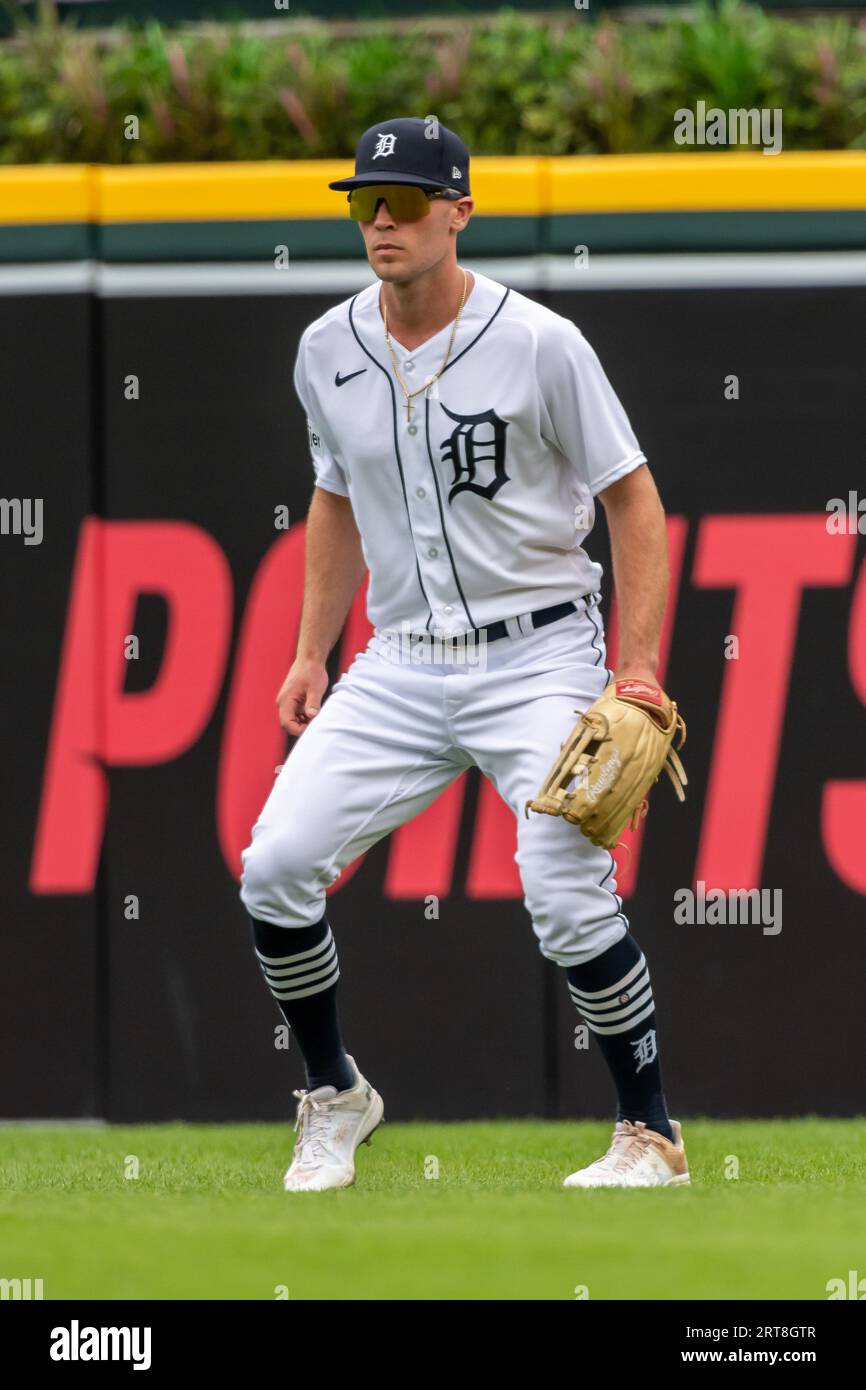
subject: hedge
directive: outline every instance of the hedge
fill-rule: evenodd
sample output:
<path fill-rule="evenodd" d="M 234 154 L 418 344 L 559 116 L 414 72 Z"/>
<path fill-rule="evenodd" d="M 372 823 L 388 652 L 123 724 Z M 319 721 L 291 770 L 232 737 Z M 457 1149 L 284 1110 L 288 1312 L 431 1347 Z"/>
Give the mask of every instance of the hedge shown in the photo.
<path fill-rule="evenodd" d="M 785 149 L 866 148 L 866 19 L 855 15 L 801 19 L 781 18 L 735 0 L 639 22 L 572 11 L 546 17 L 506 10 L 483 22 L 456 19 L 450 26 L 361 24 L 351 33 L 291 21 L 167 30 L 154 22 L 97 32 L 59 23 L 51 0 L 41 0 L 35 21 L 5 0 L 16 16 L 15 35 L 0 44 L 0 163 L 206 161 L 349 156 L 361 130 L 393 114 L 436 115 L 479 154 L 565 154 L 649 152 L 674 149 L 674 111 L 705 101 L 708 107 L 782 109 Z"/>

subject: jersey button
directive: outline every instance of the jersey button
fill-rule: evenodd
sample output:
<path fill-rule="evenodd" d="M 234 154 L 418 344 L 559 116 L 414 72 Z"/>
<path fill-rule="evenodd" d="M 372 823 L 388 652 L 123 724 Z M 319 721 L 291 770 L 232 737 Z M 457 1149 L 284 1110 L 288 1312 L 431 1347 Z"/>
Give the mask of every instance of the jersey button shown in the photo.
<path fill-rule="evenodd" d="M 422 487 L 418 487 L 416 490 L 416 496 L 420 499 L 426 498 L 426 490 Z"/>
<path fill-rule="evenodd" d="M 409 360 L 404 363 L 404 369 L 409 372 L 413 371 L 415 366 L 414 361 Z"/>
<path fill-rule="evenodd" d="M 452 605 L 444 605 L 443 612 L 447 614 L 452 614 L 454 610 Z"/>
<path fill-rule="evenodd" d="M 411 423 L 408 427 L 408 431 L 409 435 L 413 436 L 417 434 L 417 426 Z"/>
<path fill-rule="evenodd" d="M 428 554 L 429 558 L 434 559 L 438 556 L 439 552 L 436 547 L 430 547 L 428 550 Z"/>

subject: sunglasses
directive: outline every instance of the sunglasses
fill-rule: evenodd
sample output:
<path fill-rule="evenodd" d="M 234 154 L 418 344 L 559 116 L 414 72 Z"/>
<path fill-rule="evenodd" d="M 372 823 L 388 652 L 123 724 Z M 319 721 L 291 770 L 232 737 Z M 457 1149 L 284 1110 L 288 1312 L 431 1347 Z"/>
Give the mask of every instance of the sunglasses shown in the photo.
<path fill-rule="evenodd" d="M 404 184 L 363 185 L 352 189 L 348 195 L 350 217 L 357 221 L 371 221 L 375 216 L 379 201 L 384 198 L 393 217 L 398 222 L 417 221 L 430 214 L 430 200 L 441 197 L 453 202 L 465 196 L 457 189 L 425 189 L 419 186 Z"/>

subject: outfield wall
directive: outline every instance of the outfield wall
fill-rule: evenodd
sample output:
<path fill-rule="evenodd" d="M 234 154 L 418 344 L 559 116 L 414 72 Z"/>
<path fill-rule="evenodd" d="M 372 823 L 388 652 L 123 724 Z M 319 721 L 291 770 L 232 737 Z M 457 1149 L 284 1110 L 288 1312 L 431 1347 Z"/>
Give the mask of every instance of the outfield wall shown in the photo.
<path fill-rule="evenodd" d="M 357 262 L 275 274 L 259 266 L 103 266 L 74 263 L 0 268 L 1 409 L 5 496 L 45 499 L 42 544 L 0 535 L 6 770 L 0 860 L 3 874 L 0 1116 L 105 1116 L 114 1120 L 282 1118 L 303 1075 L 299 1055 L 273 1049 L 278 1014 L 257 971 L 237 893 L 238 853 L 286 749 L 272 711 L 275 690 L 291 659 L 302 595 L 303 522 L 313 479 L 290 372 L 302 326 L 370 277 Z M 864 1110 L 859 1011 L 866 873 L 866 574 L 862 536 L 827 533 L 826 501 L 866 487 L 862 458 L 866 421 L 866 257 L 595 258 L 586 272 L 566 260 L 466 261 L 574 318 L 597 349 L 649 457 L 670 517 L 673 578 L 663 677 L 688 720 L 689 801 L 681 807 L 661 784 L 621 882 L 626 912 L 652 966 L 666 1088 L 674 1115 L 854 1114 Z M 488 786 L 470 775 L 416 821 L 370 851 L 331 892 L 330 914 L 341 957 L 344 1029 L 349 1047 L 385 1096 L 390 1116 L 609 1115 L 611 1090 L 597 1049 L 574 1050 L 575 1017 L 559 972 L 540 958 L 515 878 L 512 821 Z M 673 894 L 701 880 L 711 887 L 782 890 L 783 926 L 676 924 Z M 361 596 L 332 661 L 335 679 L 366 637 Z M 140 637 L 139 660 L 123 661 L 122 638 Z M 288 507 L 290 530 L 275 532 L 274 509 Z M 424 915 L 429 894 L 440 898 L 438 921 Z M 725 399 L 725 379 L 734 373 L 740 398 Z M 740 640 L 738 660 L 724 658 L 730 634 Z M 606 560 L 601 524 L 589 548 Z M 141 385 L 137 401 L 124 394 L 131 373 Z"/>
<path fill-rule="evenodd" d="M 577 246 L 593 255 L 683 251 L 708 252 L 866 249 L 866 151 L 783 152 L 777 155 L 728 150 L 682 150 L 672 154 L 547 157 L 477 157 L 472 160 L 473 217 L 461 237 L 462 253 L 478 257 L 574 254 Z M 110 263 L 257 261 L 271 266 L 358 256 L 360 231 L 347 215 L 346 195 L 327 186 L 355 170 L 351 160 L 116 165 L 0 166 L 0 263 L 75 261 L 87 257 Z"/>

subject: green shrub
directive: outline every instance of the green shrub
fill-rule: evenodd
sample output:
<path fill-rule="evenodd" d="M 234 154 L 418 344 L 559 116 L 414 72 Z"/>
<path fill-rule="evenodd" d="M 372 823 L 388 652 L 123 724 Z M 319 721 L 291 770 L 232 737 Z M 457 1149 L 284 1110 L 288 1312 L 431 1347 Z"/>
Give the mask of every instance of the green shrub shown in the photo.
<path fill-rule="evenodd" d="M 53 0 L 41 0 L 35 19 L 16 7 L 16 0 L 1 0 L 17 18 L 14 36 L 0 45 L 0 163 L 76 161 L 121 163 L 351 156 L 359 132 L 378 120 L 401 113 L 440 116 L 478 154 L 553 154 L 673 150 L 674 111 L 702 99 L 710 106 L 783 108 L 784 148 L 866 148 L 866 19 L 851 17 L 786 20 L 732 0 L 689 13 L 671 12 L 654 22 L 606 17 L 595 23 L 585 12 L 563 12 L 554 19 L 506 11 L 482 22 L 456 19 L 445 34 L 425 22 L 399 30 L 386 24 L 360 24 L 352 35 L 326 26 L 240 26 L 166 31 L 157 23 L 117 27 L 106 36 L 58 22 Z M 138 139 L 127 139 L 128 117 L 138 117 Z"/>

